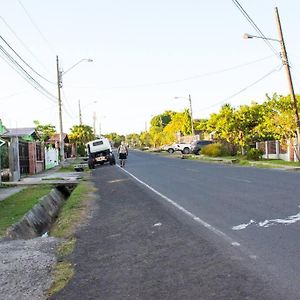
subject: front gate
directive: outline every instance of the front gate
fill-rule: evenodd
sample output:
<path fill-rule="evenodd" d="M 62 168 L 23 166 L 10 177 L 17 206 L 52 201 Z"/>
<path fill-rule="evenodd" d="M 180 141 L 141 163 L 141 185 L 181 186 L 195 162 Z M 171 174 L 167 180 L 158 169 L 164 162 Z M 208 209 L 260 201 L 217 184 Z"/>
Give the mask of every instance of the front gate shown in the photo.
<path fill-rule="evenodd" d="M 29 174 L 29 145 L 27 142 L 19 141 L 19 154 L 20 170 L 20 174 Z"/>

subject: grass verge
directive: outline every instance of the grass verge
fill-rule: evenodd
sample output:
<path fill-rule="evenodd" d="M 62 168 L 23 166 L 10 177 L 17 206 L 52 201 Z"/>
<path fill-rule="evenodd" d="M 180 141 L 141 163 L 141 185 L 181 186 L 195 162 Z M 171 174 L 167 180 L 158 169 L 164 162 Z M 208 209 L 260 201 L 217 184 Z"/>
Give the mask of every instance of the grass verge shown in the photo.
<path fill-rule="evenodd" d="M 40 185 L 38 186 L 32 186 L 24 189 L 0 202 L 0 237 L 4 235 L 7 229 L 22 218 L 34 205 L 38 203 L 40 198 L 44 196 L 50 192 L 52 188 L 50 185 Z"/>
<path fill-rule="evenodd" d="M 68 258 L 69 256 L 74 250 L 76 243 L 76 239 L 74 236 L 75 230 L 86 217 L 89 211 L 89 205 L 93 195 L 88 194 L 94 190 L 91 181 L 82 180 L 74 190 L 62 209 L 57 220 L 50 231 L 50 235 L 59 238 L 64 238 L 58 249 L 56 254 L 58 262 L 54 268 L 53 273 L 53 281 L 48 291 L 48 297 L 56 293 L 63 288 L 64 288 L 74 275 L 74 267 Z"/>

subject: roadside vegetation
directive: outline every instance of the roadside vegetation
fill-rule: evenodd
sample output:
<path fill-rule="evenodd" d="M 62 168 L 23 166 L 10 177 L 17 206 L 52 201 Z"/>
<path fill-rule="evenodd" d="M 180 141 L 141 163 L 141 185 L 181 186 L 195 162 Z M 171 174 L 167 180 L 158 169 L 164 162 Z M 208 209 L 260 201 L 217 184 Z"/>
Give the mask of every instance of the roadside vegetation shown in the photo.
<path fill-rule="evenodd" d="M 48 292 L 49 297 L 63 288 L 70 280 L 74 274 L 74 267 L 69 260 L 69 256 L 73 251 L 76 245 L 75 230 L 85 219 L 88 213 L 92 198 L 92 194 L 91 193 L 94 189 L 91 182 L 85 179 L 83 179 L 77 186 L 61 210 L 57 220 L 50 231 L 50 235 L 55 237 L 62 238 L 63 241 L 57 251 L 57 263 L 53 271 L 53 282 Z"/>
<path fill-rule="evenodd" d="M 40 198 L 46 195 L 50 192 L 52 187 L 49 185 L 40 185 L 36 186 L 31 186 L 30 188 L 26 188 L 0 202 L 0 237 L 4 236 L 8 228 L 19 221 L 34 205 L 38 203 Z"/>
<path fill-rule="evenodd" d="M 214 146 L 206 148 L 206 155 L 215 156 L 226 156 L 229 154 L 238 159 L 242 155 L 245 160 L 253 161 L 262 159 L 260 151 L 255 149 L 255 143 L 258 142 L 277 140 L 287 147 L 285 140 L 296 138 L 295 133 L 297 130 L 297 125 L 295 121 L 295 110 L 292 102 L 290 96 L 277 95 L 276 93 L 271 96 L 267 95 L 265 99 L 260 99 L 259 102 L 254 101 L 247 105 L 242 105 L 235 107 L 230 104 L 224 104 L 218 112 L 212 114 L 206 119 L 193 119 L 193 126 L 198 136 L 203 140 L 212 138 L 215 142 L 224 146 Z M 107 137 L 117 144 L 124 138 L 131 147 L 143 150 L 148 149 L 154 149 L 157 151 L 165 145 L 171 144 L 178 141 L 178 136 L 184 137 L 192 134 L 191 120 L 189 110 L 185 110 L 182 112 L 166 111 L 151 118 L 149 129 L 139 134 L 133 133 L 126 136 L 120 136 L 115 133 L 108 134 Z M 297 95 L 298 111 L 300 108 L 300 96 Z M 296 150 L 296 156 L 300 157 Z"/>

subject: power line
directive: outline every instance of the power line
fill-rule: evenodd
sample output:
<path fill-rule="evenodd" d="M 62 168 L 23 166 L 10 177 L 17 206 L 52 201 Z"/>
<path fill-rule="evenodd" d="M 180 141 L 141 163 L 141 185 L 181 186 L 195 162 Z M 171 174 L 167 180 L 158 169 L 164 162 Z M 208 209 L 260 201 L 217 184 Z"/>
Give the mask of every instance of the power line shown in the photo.
<path fill-rule="evenodd" d="M 133 88 L 148 87 L 162 85 L 174 84 L 177 83 L 196 79 L 216 75 L 230 71 L 244 67 L 270 58 L 274 56 L 272 55 L 270 56 L 264 57 L 259 59 L 241 64 L 231 67 L 222 69 L 215 71 L 205 73 L 174 80 L 170 81 L 166 81 L 149 83 L 124 86 L 116 86 L 105 88 L 101 88 L 101 90 L 108 89 L 128 89 Z M 80 87 L 83 88 L 93 88 L 90 86 L 86 87 Z M 72 87 L 69 85 L 64 85 L 70 87 Z"/>
<path fill-rule="evenodd" d="M 52 99 L 58 99 L 53 95 L 45 88 L 30 75 L 14 58 L 0 45 L 0 51 L 4 54 L 6 58 L 2 56 L 1 56 L 9 65 L 11 67 L 24 79 L 37 90 L 53 102 L 56 102 Z"/>
<path fill-rule="evenodd" d="M 23 9 L 25 13 L 35 28 L 39 33 L 42 38 L 47 45 L 50 50 L 54 53 L 56 53 L 56 51 L 54 51 L 52 46 L 46 38 L 32 18 L 27 10 L 20 0 L 17 0 L 19 4 Z"/>
<path fill-rule="evenodd" d="M 48 71 L 47 67 L 41 62 L 38 58 L 30 49 L 17 34 L 7 22 L 1 15 L 0 17 L 3 22 L 8 28 L 11 32 L 16 38 L 31 55 L 31 56 L 35 58 L 38 63 L 46 70 Z"/>
<path fill-rule="evenodd" d="M 43 79 L 48 82 L 52 84 L 56 84 L 54 85 L 58 84 L 54 82 L 49 80 L 40 74 L 34 69 L 19 55 L 10 45 L 0 34 L 0 39 L 4 41 L 4 42 L 22 62 L 36 74 Z"/>
<path fill-rule="evenodd" d="M 236 92 L 230 96 L 226 98 L 221 101 L 207 107 L 201 108 L 201 110 L 206 110 L 221 104 L 223 104 L 240 94 L 247 90 L 249 88 L 255 85 L 263 80 L 275 72 L 277 72 L 281 70 L 283 66 L 284 65 L 278 65 L 278 66 L 267 73 L 258 79 L 240 90 Z"/>
<path fill-rule="evenodd" d="M 260 29 L 249 15 L 242 6 L 237 0 L 232 0 L 233 3 L 244 16 L 246 19 L 254 29 L 263 39 L 263 40 L 275 55 L 281 60 L 280 54 L 276 50 Z"/>

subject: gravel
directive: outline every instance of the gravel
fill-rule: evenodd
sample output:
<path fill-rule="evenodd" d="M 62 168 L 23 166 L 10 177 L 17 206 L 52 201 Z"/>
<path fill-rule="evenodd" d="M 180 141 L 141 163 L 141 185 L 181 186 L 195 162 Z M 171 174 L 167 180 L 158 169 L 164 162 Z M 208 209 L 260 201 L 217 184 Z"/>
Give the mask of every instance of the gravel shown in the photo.
<path fill-rule="evenodd" d="M 10 241 L 0 240 L 0 299 L 11 300 L 19 299 L 22 300 L 34 300 L 45 299 L 48 297 L 45 294 L 50 286 L 52 278 L 51 273 L 52 268 L 56 261 L 55 252 L 60 240 L 52 237 L 43 238 L 43 236 L 29 240 L 16 240 Z"/>

